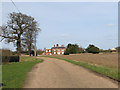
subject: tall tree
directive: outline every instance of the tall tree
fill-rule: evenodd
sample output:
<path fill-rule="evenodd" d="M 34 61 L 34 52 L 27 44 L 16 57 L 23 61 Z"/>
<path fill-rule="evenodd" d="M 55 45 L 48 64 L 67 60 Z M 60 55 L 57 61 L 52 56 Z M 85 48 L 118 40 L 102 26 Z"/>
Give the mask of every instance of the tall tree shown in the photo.
<path fill-rule="evenodd" d="M 24 40 L 22 42 L 22 47 L 27 49 L 28 51 L 28 53 L 31 57 L 31 50 L 33 50 L 35 46 L 35 31 L 36 33 L 36 37 L 38 34 L 38 30 L 41 30 L 39 29 L 36 30 L 35 28 L 37 28 L 35 26 L 38 24 L 34 23 L 32 23 L 33 25 L 31 25 L 31 28 L 30 26 L 26 33 L 23 34 L 24 38 Z M 35 25 L 33 24 L 37 24 Z"/>
<path fill-rule="evenodd" d="M 66 53 L 72 54 L 79 53 L 79 46 L 76 44 L 68 44 L 66 49 Z"/>
<path fill-rule="evenodd" d="M 28 54 L 31 55 L 30 52 L 31 52 L 31 48 L 35 47 L 34 46 L 34 42 L 33 44 L 34 40 L 33 34 L 36 33 L 32 30 L 31 32 L 31 30 L 27 30 L 28 32 L 27 31 L 24 35 L 23 33 L 24 39 L 23 41 L 22 39 L 22 45 L 21 45 L 23 49 L 24 47 L 24 50 L 28 51 Z"/>
<path fill-rule="evenodd" d="M 17 13 L 14 12 L 9 14 L 9 19 L 6 25 L 4 25 L 1 27 L 1 31 L 0 36 L 2 37 L 1 40 L 5 39 L 5 41 L 9 43 L 9 42 L 13 42 L 15 46 L 16 44 L 17 48 L 16 47 L 18 55 L 20 55 L 21 49 L 21 44 L 22 40 L 23 40 L 25 39 L 23 34 L 27 33 L 28 30 L 34 30 L 32 29 L 37 30 L 39 29 L 37 25 L 36 25 L 37 23 L 33 17 L 29 16 L 25 15 L 27 14 Z"/>

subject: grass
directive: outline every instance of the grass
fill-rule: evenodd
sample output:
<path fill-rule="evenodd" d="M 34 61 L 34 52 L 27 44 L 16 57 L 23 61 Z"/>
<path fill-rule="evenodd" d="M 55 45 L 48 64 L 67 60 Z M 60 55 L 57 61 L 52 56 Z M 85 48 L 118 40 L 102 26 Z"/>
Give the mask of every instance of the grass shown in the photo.
<path fill-rule="evenodd" d="M 82 54 L 78 54 L 64 55 L 51 55 L 54 57 L 59 57 L 65 59 L 71 60 L 75 60 L 81 62 L 91 63 L 94 64 L 108 67 L 113 68 L 118 68 L 118 53 L 114 53 L 102 54 L 96 54 L 84 53 L 80 53 Z"/>
<path fill-rule="evenodd" d="M 77 61 L 66 59 L 64 59 L 59 57 L 45 56 L 41 56 L 43 57 L 47 57 L 54 58 L 67 61 L 68 62 L 81 66 L 96 72 L 106 76 L 115 80 L 119 81 L 118 78 L 118 69 L 116 68 L 112 68 L 104 66 L 92 64 L 90 63 Z"/>
<path fill-rule="evenodd" d="M 38 59 L 33 56 L 21 56 L 20 59 L 22 61 L 31 61 L 36 60 Z"/>
<path fill-rule="evenodd" d="M 2 65 L 2 76 L 3 88 L 22 88 L 22 85 L 26 77 L 27 73 L 28 72 L 29 72 L 34 65 L 43 61 L 43 60 L 35 58 L 31 57 L 33 58 L 29 57 L 21 57 L 23 60 L 23 62 L 15 62 L 8 64 L 6 64 Z"/>

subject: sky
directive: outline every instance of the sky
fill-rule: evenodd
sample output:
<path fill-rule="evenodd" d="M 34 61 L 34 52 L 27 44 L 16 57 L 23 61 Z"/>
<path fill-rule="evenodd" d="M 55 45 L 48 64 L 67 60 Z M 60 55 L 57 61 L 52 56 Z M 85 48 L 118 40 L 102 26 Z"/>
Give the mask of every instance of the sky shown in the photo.
<path fill-rule="evenodd" d="M 88 47 L 89 44 L 93 44 L 101 49 L 106 49 L 113 48 L 118 46 L 118 3 L 116 2 L 15 2 L 16 5 L 20 11 L 21 12 L 23 13 L 31 16 L 34 17 L 39 24 L 39 28 L 40 27 L 42 31 L 40 32 L 39 33 L 37 37 L 37 49 L 51 48 L 54 44 L 58 44 L 66 46 L 70 43 L 74 44 L 78 44 L 80 46 L 84 48 Z M 8 19 L 8 14 L 12 12 L 17 12 L 16 8 L 15 8 L 11 2 L 6 2 L 2 3 L 2 24 L 6 24 L 6 23 Z M 2 48 L 7 48 L 14 51 L 15 49 L 16 51 L 16 47 L 14 47 L 12 43 L 8 44 L 5 44 L 3 40 L 2 44 Z"/>

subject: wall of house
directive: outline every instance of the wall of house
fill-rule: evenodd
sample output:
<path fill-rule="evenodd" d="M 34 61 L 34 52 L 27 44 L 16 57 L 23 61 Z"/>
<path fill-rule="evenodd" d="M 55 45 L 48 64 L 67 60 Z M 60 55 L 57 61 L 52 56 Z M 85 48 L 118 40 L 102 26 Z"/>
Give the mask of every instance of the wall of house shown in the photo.
<path fill-rule="evenodd" d="M 64 54 L 65 50 L 65 49 L 58 48 L 56 49 L 52 49 L 52 54 L 58 54 L 56 55 Z"/>
<path fill-rule="evenodd" d="M 62 44 L 60 48 L 58 44 L 56 44 L 56 47 L 54 44 L 54 48 L 50 49 L 46 49 L 45 47 L 45 51 L 44 54 L 47 55 L 63 55 L 65 51 L 65 49 Z"/>
<path fill-rule="evenodd" d="M 51 54 L 51 49 L 45 49 L 45 55 L 51 55 L 52 53 Z"/>

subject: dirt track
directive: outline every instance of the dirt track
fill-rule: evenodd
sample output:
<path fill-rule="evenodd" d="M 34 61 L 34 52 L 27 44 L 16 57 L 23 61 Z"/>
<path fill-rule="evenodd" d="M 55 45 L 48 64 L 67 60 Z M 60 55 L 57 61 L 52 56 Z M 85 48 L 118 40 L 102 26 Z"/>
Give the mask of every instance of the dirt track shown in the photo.
<path fill-rule="evenodd" d="M 28 73 L 26 80 L 23 86 L 23 88 L 116 88 L 118 87 L 117 84 L 106 78 L 102 77 L 101 76 L 87 70 L 79 66 L 69 63 L 65 61 L 51 58 L 41 57 L 45 61 L 42 63 L 40 63 L 34 66 L 32 70 Z"/>

